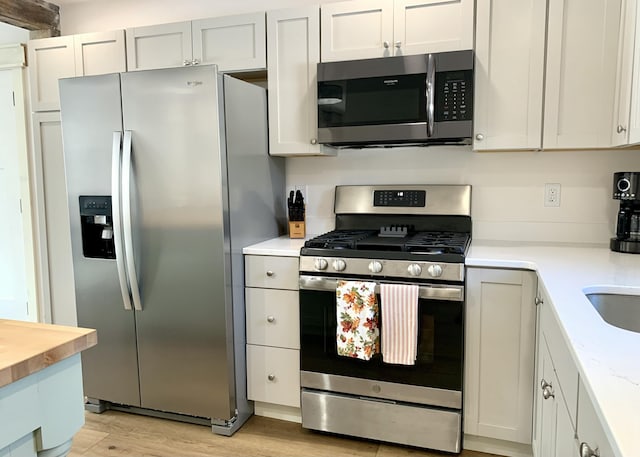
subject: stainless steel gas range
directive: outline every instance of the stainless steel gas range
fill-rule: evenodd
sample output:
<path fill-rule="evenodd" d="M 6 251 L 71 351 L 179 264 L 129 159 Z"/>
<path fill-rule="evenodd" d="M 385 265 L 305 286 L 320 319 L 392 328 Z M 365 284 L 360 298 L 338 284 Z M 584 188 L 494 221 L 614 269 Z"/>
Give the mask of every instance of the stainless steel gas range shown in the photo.
<path fill-rule="evenodd" d="M 300 255 L 300 303 L 302 424 L 305 428 L 451 452 L 461 451 L 464 312 L 464 260 L 471 238 L 471 187 L 464 185 L 385 185 L 381 186 L 337 186 L 335 194 L 335 230 L 305 242 Z M 353 310 L 371 313 L 352 316 Z M 402 353 L 400 361 L 393 351 Z"/>

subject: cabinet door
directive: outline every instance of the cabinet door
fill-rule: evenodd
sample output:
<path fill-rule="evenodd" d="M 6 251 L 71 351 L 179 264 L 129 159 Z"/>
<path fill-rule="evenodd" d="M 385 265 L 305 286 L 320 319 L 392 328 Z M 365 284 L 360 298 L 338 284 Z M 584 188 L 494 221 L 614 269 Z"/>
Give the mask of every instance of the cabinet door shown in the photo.
<path fill-rule="evenodd" d="M 126 71 L 125 41 L 124 30 L 114 31 L 74 35 L 76 71 L 76 76 L 83 76 L 105 74 Z"/>
<path fill-rule="evenodd" d="M 394 0 L 394 40 L 393 45 L 394 55 L 408 55 L 469 49 L 473 49 L 474 11 L 474 0 L 424 0 L 420 1 L 412 0 Z"/>
<path fill-rule="evenodd" d="M 580 379 L 578 393 L 578 410 L 577 433 L 579 446 L 587 446 L 593 450 L 598 450 L 598 456 L 603 457 L 614 457 L 612 447 L 607 438 L 594 407 L 590 399 L 587 391 L 582 379 Z"/>
<path fill-rule="evenodd" d="M 266 48 L 265 15 L 264 11 L 250 14 L 205 19 L 192 21 L 193 51 L 194 62 L 207 64 L 212 63 L 217 64 L 220 71 L 243 71 L 264 69 L 266 65 Z"/>
<path fill-rule="evenodd" d="M 393 37 L 393 0 L 354 0 L 346 2 L 339 2 L 322 5 L 321 10 L 321 58 L 322 62 L 382 57 L 393 55 L 392 47 Z"/>
<path fill-rule="evenodd" d="M 636 21 L 637 0 L 624 1 L 623 7 L 624 9 L 620 21 L 620 38 L 615 94 L 614 121 L 611 130 L 611 146 L 621 146 L 629 143 L 630 133 L 630 112 L 632 103 L 632 97 L 639 97 L 632 92 L 633 76 L 633 67 Z"/>
<path fill-rule="evenodd" d="M 468 268 L 467 273 L 465 380 L 465 433 L 473 435 L 530 444 L 531 440 L 535 337 L 535 273 L 529 271 Z"/>
<path fill-rule="evenodd" d="M 478 0 L 476 6 L 477 17 L 476 21 L 474 129 L 474 150 L 492 150 L 537 149 L 541 148 L 542 134 L 544 55 L 546 16 L 546 0 Z"/>
<path fill-rule="evenodd" d="M 629 117 L 628 136 L 627 140 L 629 144 L 636 144 L 640 143 L 640 34 L 636 33 L 633 50 L 633 63 L 631 85 L 630 112 Z M 635 17 L 635 25 L 640 24 L 640 7 L 637 6 L 637 1 L 629 1 L 628 4 L 634 5 L 636 9 L 633 17 Z"/>
<path fill-rule="evenodd" d="M 32 111 L 58 111 L 60 107 L 59 99 L 58 78 L 75 77 L 74 36 L 65 36 L 63 37 L 47 38 L 29 41 L 28 45 L 31 106 Z"/>
<path fill-rule="evenodd" d="M 549 0 L 546 87 L 543 147 L 547 149 L 562 148 L 588 148 L 609 147 L 611 143 L 611 130 L 614 120 L 614 98 L 622 0 Z"/>
<path fill-rule="evenodd" d="M 578 456 L 574 430 L 561 391 L 558 387 L 558 382 L 553 367 L 552 359 L 545 342 L 541 341 L 539 352 L 536 400 L 536 440 L 534 440 L 533 452 L 535 457 L 568 457 Z"/>
<path fill-rule="evenodd" d="M 192 63 L 192 55 L 191 22 L 174 23 L 126 29 L 126 43 L 127 67 L 129 71 L 174 67 Z"/>
<path fill-rule="evenodd" d="M 36 200 L 37 210 L 38 244 L 41 278 L 41 298 L 46 316 L 50 308 L 52 324 L 77 326 L 70 228 L 60 116 L 56 113 L 34 113 L 32 121 L 34 145 L 36 181 Z"/>
<path fill-rule="evenodd" d="M 317 124 L 317 66 L 320 55 L 319 7 L 317 5 L 296 9 L 291 9 L 267 12 L 268 75 L 269 145 L 270 154 L 276 156 L 299 155 L 318 155 L 322 152 L 316 138 Z"/>

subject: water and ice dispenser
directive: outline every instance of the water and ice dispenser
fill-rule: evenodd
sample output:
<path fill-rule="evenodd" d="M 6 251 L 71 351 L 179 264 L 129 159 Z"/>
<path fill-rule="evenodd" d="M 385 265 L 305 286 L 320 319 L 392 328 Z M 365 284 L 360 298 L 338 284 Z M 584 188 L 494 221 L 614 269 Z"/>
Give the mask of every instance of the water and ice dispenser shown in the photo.
<path fill-rule="evenodd" d="M 113 231 L 111 196 L 80 196 L 79 198 L 83 255 L 89 258 L 93 258 L 116 259 L 115 252 Z"/>

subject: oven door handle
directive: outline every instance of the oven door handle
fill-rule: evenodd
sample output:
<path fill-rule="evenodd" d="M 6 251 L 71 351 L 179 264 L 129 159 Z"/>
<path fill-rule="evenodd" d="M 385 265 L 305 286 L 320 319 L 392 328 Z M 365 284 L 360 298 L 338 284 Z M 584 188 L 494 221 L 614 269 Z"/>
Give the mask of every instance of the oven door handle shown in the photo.
<path fill-rule="evenodd" d="M 444 300 L 455 301 L 464 301 L 464 286 L 460 286 L 448 285 L 444 286 L 436 285 L 419 285 L 419 298 L 424 299 Z M 337 287 L 338 281 L 347 280 L 342 278 L 301 275 L 299 278 L 299 288 L 303 290 L 328 291 L 335 291 Z M 380 283 L 376 282 L 375 292 L 380 294 Z M 406 284 L 406 283 L 386 281 L 389 284 Z"/>

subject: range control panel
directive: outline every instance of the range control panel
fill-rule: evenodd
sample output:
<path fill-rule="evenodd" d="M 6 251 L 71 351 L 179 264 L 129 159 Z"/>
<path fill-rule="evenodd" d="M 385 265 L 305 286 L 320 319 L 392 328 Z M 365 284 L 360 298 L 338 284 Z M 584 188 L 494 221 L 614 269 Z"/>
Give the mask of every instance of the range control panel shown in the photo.
<path fill-rule="evenodd" d="M 425 207 L 426 201 L 426 191 L 422 190 L 376 190 L 374 193 L 374 206 L 378 207 L 382 206 L 387 207 Z"/>

